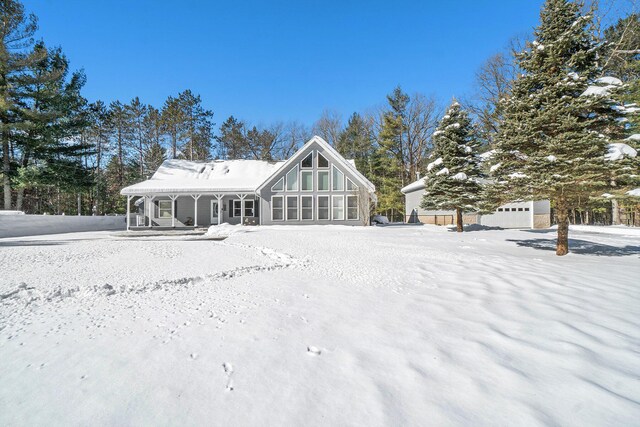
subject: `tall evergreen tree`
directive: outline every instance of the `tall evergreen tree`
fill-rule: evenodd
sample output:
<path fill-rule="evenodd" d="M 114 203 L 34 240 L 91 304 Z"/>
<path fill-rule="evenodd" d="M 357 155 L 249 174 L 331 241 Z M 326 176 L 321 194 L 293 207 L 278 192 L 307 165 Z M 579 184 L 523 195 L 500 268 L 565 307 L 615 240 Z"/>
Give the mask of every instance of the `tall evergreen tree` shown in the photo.
<path fill-rule="evenodd" d="M 37 19 L 34 14 L 26 15 L 23 4 L 14 0 L 0 0 L 0 135 L 2 154 L 2 173 L 4 204 L 4 209 L 12 209 L 12 179 L 16 173 L 16 165 L 11 155 L 16 144 L 16 137 L 30 128 L 31 124 L 25 117 L 29 108 L 29 100 L 25 90 L 25 85 L 34 82 L 35 78 L 32 73 L 33 66 L 42 58 L 43 50 L 37 51 L 33 49 L 33 37 L 37 27 Z"/>
<path fill-rule="evenodd" d="M 108 158 L 113 132 L 113 128 L 109 119 L 109 114 L 107 106 L 101 101 L 98 101 L 89 105 L 88 112 L 89 125 L 85 130 L 85 138 L 93 146 L 93 179 L 94 187 L 92 197 L 92 204 L 95 208 L 92 213 L 99 214 L 104 213 L 106 193 L 106 185 L 104 177 L 104 171 Z"/>
<path fill-rule="evenodd" d="M 586 96 L 589 84 L 601 75 L 601 69 L 598 65 L 599 45 L 592 31 L 591 16 L 581 16 L 580 4 L 566 0 L 546 0 L 541 11 L 540 22 L 534 33 L 535 39 L 517 58 L 519 67 L 524 71 L 514 82 L 510 99 L 506 101 L 503 120 L 497 138 L 493 170 L 496 178 L 495 193 L 499 201 L 522 199 L 551 199 L 558 223 L 556 254 L 564 256 L 568 251 L 568 211 L 582 199 L 601 194 L 611 183 L 611 170 L 604 158 L 610 139 L 620 137 L 621 129 L 608 98 L 602 95 Z"/>
<path fill-rule="evenodd" d="M 460 106 L 458 102 L 454 100 L 433 135 L 433 142 L 434 146 L 431 156 L 432 161 L 427 167 L 427 172 L 424 178 L 425 190 L 421 205 L 422 209 L 443 210 L 456 210 L 457 232 L 463 232 L 463 212 L 474 212 L 480 210 L 482 201 L 482 189 L 479 181 L 482 175 L 480 167 L 480 160 L 478 151 L 481 145 L 469 116 Z"/>
<path fill-rule="evenodd" d="M 391 109 L 383 113 L 382 118 L 381 129 L 378 135 L 378 146 L 373 157 L 375 183 L 378 194 L 378 209 L 392 217 L 398 217 L 403 210 L 404 206 L 402 194 L 400 190 L 405 184 L 404 172 L 402 165 L 404 118 L 409 98 L 398 86 L 392 94 L 388 95 L 387 99 Z"/>
<path fill-rule="evenodd" d="M 227 120 L 224 121 L 220 127 L 219 134 L 216 138 L 218 145 L 218 154 L 221 158 L 230 159 L 243 159 L 248 157 L 250 151 L 248 145 L 246 134 L 246 126 L 244 122 L 235 118 L 234 116 L 230 116 Z"/>
<path fill-rule="evenodd" d="M 185 120 L 184 115 L 184 111 L 181 107 L 179 99 L 169 96 L 165 102 L 161 111 L 161 122 L 164 133 L 168 136 L 170 147 L 170 155 L 172 159 L 178 158 L 178 147 L 181 135 L 182 134 Z"/>
<path fill-rule="evenodd" d="M 616 99 L 624 105 L 619 110 L 625 114 L 627 139 L 621 142 L 640 152 L 640 138 L 634 135 L 640 134 L 640 107 L 640 34 L 640 14 L 633 13 L 620 19 L 616 23 L 605 29 L 604 34 L 605 51 L 604 56 L 604 73 L 621 79 L 625 84 L 616 95 Z M 626 211 L 627 215 L 626 223 L 636 225 L 640 224 L 640 197 L 633 191 L 633 187 L 639 185 L 636 178 L 638 166 L 634 164 L 636 159 L 625 157 L 618 163 L 616 184 L 618 184 L 618 191 L 613 192 L 612 203 L 612 219 L 614 224 L 623 223 L 620 213 Z"/>
<path fill-rule="evenodd" d="M 347 126 L 340 135 L 336 147 L 337 151 L 346 158 L 355 160 L 357 169 L 367 176 L 371 176 L 371 155 L 374 149 L 374 137 L 371 123 L 367 122 L 360 114 L 354 112 L 348 121 Z"/>
<path fill-rule="evenodd" d="M 115 166 L 117 173 L 115 179 L 116 184 L 122 189 L 126 181 L 125 174 L 125 170 L 129 155 L 129 148 L 133 139 L 133 129 L 130 111 L 119 101 L 113 101 L 109 107 L 109 119 L 113 132 L 116 165 L 110 165 L 110 169 L 113 171 Z M 111 159 L 110 163 L 114 162 Z"/>
<path fill-rule="evenodd" d="M 155 172 L 166 159 L 166 149 L 156 142 L 153 142 L 148 148 L 145 153 L 143 161 L 144 161 L 144 169 L 150 173 Z"/>
<path fill-rule="evenodd" d="M 183 120 L 181 128 L 182 132 L 181 137 L 183 141 L 182 150 L 184 156 L 190 160 L 208 160 L 211 156 L 212 129 L 214 124 L 211 120 L 213 116 L 213 112 L 203 108 L 200 96 L 193 94 L 190 90 L 186 90 L 178 95 L 178 104 L 182 112 L 180 115 Z"/>
<path fill-rule="evenodd" d="M 140 101 L 139 97 L 135 97 L 125 108 L 131 121 L 131 146 L 136 154 L 139 168 L 139 174 L 142 178 L 145 174 L 144 167 L 144 158 L 147 147 L 147 141 L 145 137 L 145 119 L 148 111 L 148 107 Z"/>
<path fill-rule="evenodd" d="M 82 139 L 81 135 L 88 122 L 88 112 L 86 108 L 86 101 L 79 92 L 86 82 L 83 72 L 75 72 L 68 78 L 68 60 L 62 53 L 60 48 L 48 49 L 43 42 L 38 42 L 34 50 L 41 59 L 30 67 L 33 79 L 23 87 L 23 93 L 28 102 L 29 107 L 24 116 L 29 123 L 28 129 L 16 136 L 16 145 L 20 153 L 19 163 L 17 168 L 18 176 L 14 181 L 17 185 L 16 209 L 22 210 L 25 190 L 38 185 L 58 186 L 58 188 L 76 192 L 85 190 L 90 180 L 90 170 L 82 163 L 82 159 L 88 152 L 88 143 Z M 29 173 L 21 173 L 24 168 L 30 168 Z M 55 183 L 66 184 L 61 186 Z"/>
<path fill-rule="evenodd" d="M 166 149 L 163 145 L 163 136 L 161 115 L 160 111 L 152 106 L 148 106 L 142 123 L 143 129 L 144 149 L 143 168 L 144 174 L 143 178 L 148 177 L 155 172 L 166 158 Z"/>

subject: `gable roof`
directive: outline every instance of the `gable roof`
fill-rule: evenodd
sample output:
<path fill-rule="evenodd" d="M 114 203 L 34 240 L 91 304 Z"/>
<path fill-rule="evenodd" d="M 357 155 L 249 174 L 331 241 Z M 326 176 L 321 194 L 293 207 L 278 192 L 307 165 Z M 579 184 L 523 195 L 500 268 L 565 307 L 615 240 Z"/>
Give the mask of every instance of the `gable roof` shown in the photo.
<path fill-rule="evenodd" d="M 282 166 L 285 162 L 270 162 L 258 160 L 218 160 L 207 162 L 197 162 L 175 159 L 164 161 L 151 178 L 145 181 L 121 189 L 121 195 L 135 195 L 153 193 L 223 192 L 231 192 L 235 191 L 252 192 L 268 177 Z"/>
<path fill-rule="evenodd" d="M 277 170 L 276 170 L 258 187 L 257 191 L 261 190 L 278 174 L 280 169 L 285 169 L 293 164 L 298 162 L 307 148 L 315 142 L 325 150 L 330 153 L 337 163 L 350 172 L 359 182 L 363 186 L 373 195 L 374 200 L 376 200 L 375 193 L 375 186 L 363 175 L 356 169 L 354 161 L 345 159 L 340 153 L 322 138 L 316 135 L 314 136 L 308 141 Z"/>

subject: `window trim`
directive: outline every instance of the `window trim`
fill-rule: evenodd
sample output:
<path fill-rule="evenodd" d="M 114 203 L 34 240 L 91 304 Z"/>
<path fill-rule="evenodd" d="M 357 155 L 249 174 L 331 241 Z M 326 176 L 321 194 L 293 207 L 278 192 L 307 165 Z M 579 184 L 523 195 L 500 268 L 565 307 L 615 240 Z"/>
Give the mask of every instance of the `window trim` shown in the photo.
<path fill-rule="evenodd" d="M 300 220 L 303 221 L 313 221 L 314 219 L 314 196 L 312 195 L 301 195 L 300 198 Z M 309 209 L 311 210 L 311 218 L 307 219 L 303 218 L 303 217 L 302 213 L 304 209 Z M 306 198 L 307 199 L 311 199 L 311 207 L 309 208 L 305 208 L 303 205 L 302 200 Z"/>
<path fill-rule="evenodd" d="M 273 221 L 282 222 L 280 221 L 285 221 L 285 205 L 284 196 L 282 195 L 276 195 L 271 197 L 271 220 Z M 282 219 L 274 219 L 274 214 L 273 216 L 274 209 L 274 205 L 273 201 L 277 198 L 278 198 L 282 200 L 282 208 L 281 206 L 282 212 Z"/>
<path fill-rule="evenodd" d="M 232 205 L 233 209 L 232 213 L 232 217 L 241 217 L 243 212 L 242 213 L 243 208 L 243 204 L 241 199 L 233 199 Z M 239 202 L 239 210 L 240 214 L 236 215 L 236 202 Z"/>
<path fill-rule="evenodd" d="M 316 198 L 316 217 L 318 221 L 331 221 L 331 206 L 330 195 L 318 195 Z M 319 200 L 324 197 L 327 201 L 327 218 L 325 219 L 320 219 L 320 213 L 319 215 L 320 208 L 320 204 Z"/>
<path fill-rule="evenodd" d="M 158 200 L 158 207 L 156 219 L 171 219 L 173 214 L 173 211 L 171 203 L 172 201 L 169 199 L 162 199 Z M 161 214 L 162 210 L 167 210 L 167 208 L 161 208 L 160 204 L 164 202 L 167 202 L 169 205 L 168 210 L 169 216 L 164 218 Z"/>
<path fill-rule="evenodd" d="M 332 195 L 331 198 L 331 214 L 330 216 L 332 221 L 344 221 L 345 215 L 345 204 L 344 195 Z M 342 218 L 335 218 L 334 215 L 334 200 L 336 200 L 337 199 L 342 199 Z"/>
<path fill-rule="evenodd" d="M 274 192 L 278 192 L 285 191 L 285 177 L 283 176 L 273 185 L 271 187 L 271 191 Z M 278 190 L 274 188 L 279 182 L 282 182 L 282 189 Z"/>
<path fill-rule="evenodd" d="M 331 184 L 331 177 L 330 172 L 329 170 L 321 169 L 323 170 L 318 170 L 316 173 L 317 191 L 320 192 L 330 192 L 332 187 Z M 328 181 L 328 188 L 325 190 L 320 189 L 320 183 L 319 174 L 322 173 L 326 173 L 327 175 Z"/>
<path fill-rule="evenodd" d="M 253 199 L 244 200 L 244 203 L 242 203 L 243 212 L 245 218 L 254 218 L 255 216 L 255 200 Z M 251 215 L 247 215 L 247 208 L 248 210 L 247 203 L 250 202 L 251 204 Z"/>
<path fill-rule="evenodd" d="M 345 176 L 346 181 L 345 186 L 345 191 L 358 191 L 359 189 L 359 187 L 349 178 Z M 353 188 L 351 189 L 349 189 L 349 182 Z"/>
<path fill-rule="evenodd" d="M 311 150 L 308 155 L 303 158 L 300 162 L 300 169 L 311 170 L 313 170 L 314 158 L 315 156 L 313 155 L 315 150 Z M 312 157 L 311 162 L 311 166 L 303 166 L 303 161 L 307 159 L 310 155 Z"/>
<path fill-rule="evenodd" d="M 330 180 L 331 182 L 331 186 L 330 184 L 331 191 L 335 191 L 340 192 L 345 191 L 345 181 L 346 175 L 338 168 L 334 165 L 332 165 L 331 170 L 331 176 Z M 334 175 L 333 171 L 335 170 L 338 171 L 342 176 L 342 187 L 343 188 L 339 189 L 334 188 Z"/>
<path fill-rule="evenodd" d="M 327 157 L 319 152 L 317 152 L 316 155 L 316 165 L 317 169 L 329 169 L 331 165 L 331 163 Z M 327 166 L 320 166 L 319 163 L 319 159 L 320 157 L 324 158 L 326 160 L 327 164 Z"/>
<path fill-rule="evenodd" d="M 314 190 L 314 177 L 313 170 L 307 170 L 309 169 L 305 170 L 301 170 L 300 173 L 300 180 L 299 178 L 300 186 L 300 191 L 303 192 L 313 192 Z M 309 175 L 311 175 L 311 188 L 307 190 L 303 189 L 303 184 L 302 186 L 303 181 L 302 177 L 305 173 Z"/>
<path fill-rule="evenodd" d="M 285 191 L 290 192 L 295 192 L 299 191 L 300 185 L 299 178 L 299 173 L 300 169 L 298 164 L 295 165 L 295 166 L 288 171 L 285 175 Z M 289 182 L 288 176 L 295 170 L 296 181 L 296 185 L 294 189 L 289 189 L 288 180 Z"/>
<path fill-rule="evenodd" d="M 346 220 L 351 221 L 357 221 L 360 219 L 359 216 L 359 199 L 358 195 L 346 195 L 345 199 L 345 208 L 346 214 L 345 216 Z M 349 218 L 349 198 L 354 198 L 356 199 L 356 203 L 355 207 L 356 211 L 356 217 L 354 218 Z"/>
<path fill-rule="evenodd" d="M 285 208 L 286 213 L 285 217 L 285 221 L 289 222 L 290 221 L 299 221 L 300 219 L 300 206 L 299 199 L 298 195 L 286 195 Z M 296 219 L 289 219 L 289 208 L 288 201 L 289 199 L 293 199 L 295 198 L 296 200 Z"/>

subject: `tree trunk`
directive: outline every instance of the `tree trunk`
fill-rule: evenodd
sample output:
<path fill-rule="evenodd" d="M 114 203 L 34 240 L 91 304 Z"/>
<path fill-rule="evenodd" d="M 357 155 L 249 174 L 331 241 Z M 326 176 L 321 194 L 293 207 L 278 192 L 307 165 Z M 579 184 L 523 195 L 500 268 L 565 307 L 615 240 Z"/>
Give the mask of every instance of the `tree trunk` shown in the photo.
<path fill-rule="evenodd" d="M 4 210 L 11 210 L 11 205 L 12 201 L 11 192 L 10 169 L 10 157 L 8 136 L 7 133 L 3 133 L 2 136 L 3 165 L 3 180 L 4 202 Z"/>
<path fill-rule="evenodd" d="M 17 192 L 16 203 L 16 210 L 20 211 L 23 209 L 23 205 L 24 195 L 25 189 L 22 187 L 20 187 Z M 21 166 L 25 168 L 28 166 L 30 157 L 30 151 L 26 149 L 21 162 Z"/>
<path fill-rule="evenodd" d="M 556 213 L 558 224 L 556 252 L 557 255 L 560 256 L 566 255 L 569 251 L 568 243 L 569 221 L 569 214 L 567 205 L 565 200 L 559 200 L 556 206 Z"/>
<path fill-rule="evenodd" d="M 621 223 L 620 216 L 620 212 L 617 200 L 613 199 L 611 203 L 612 203 L 612 225 L 618 225 Z"/>
<path fill-rule="evenodd" d="M 463 215 L 462 210 L 461 208 L 457 208 L 456 211 L 456 231 L 459 232 L 463 232 Z"/>

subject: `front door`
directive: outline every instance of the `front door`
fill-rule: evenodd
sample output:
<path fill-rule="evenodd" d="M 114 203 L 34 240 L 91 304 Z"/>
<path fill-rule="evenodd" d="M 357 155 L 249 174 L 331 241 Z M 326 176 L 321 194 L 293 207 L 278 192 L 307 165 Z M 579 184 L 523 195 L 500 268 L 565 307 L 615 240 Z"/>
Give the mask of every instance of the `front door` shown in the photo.
<path fill-rule="evenodd" d="M 211 203 L 211 223 L 212 225 L 216 225 L 219 223 L 218 218 L 218 201 L 212 200 Z"/>

